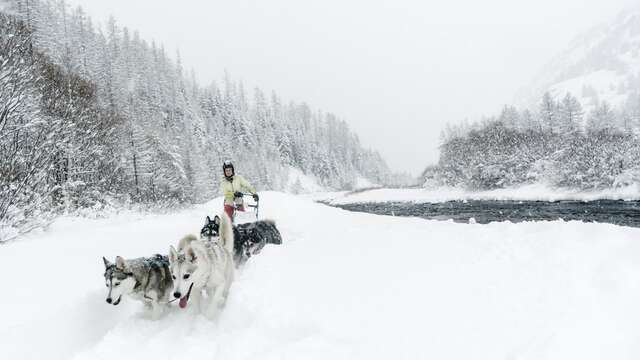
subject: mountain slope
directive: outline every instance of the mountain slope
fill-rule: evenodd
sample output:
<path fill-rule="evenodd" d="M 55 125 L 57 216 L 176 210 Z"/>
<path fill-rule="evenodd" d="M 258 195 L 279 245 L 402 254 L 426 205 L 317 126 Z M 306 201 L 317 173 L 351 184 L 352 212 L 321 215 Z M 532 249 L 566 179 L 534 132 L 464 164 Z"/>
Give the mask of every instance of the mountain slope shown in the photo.
<path fill-rule="evenodd" d="M 548 91 L 557 98 L 562 98 L 568 91 L 578 98 L 587 112 L 595 107 L 600 102 L 605 101 L 616 107 L 622 105 L 631 93 L 636 92 L 640 85 L 640 10 L 633 10 L 622 13 L 611 23 L 596 27 L 575 39 L 566 50 L 559 54 L 549 63 L 542 70 L 531 83 L 520 90 L 516 96 L 516 104 L 523 107 L 532 108 L 540 101 L 542 94 Z"/>

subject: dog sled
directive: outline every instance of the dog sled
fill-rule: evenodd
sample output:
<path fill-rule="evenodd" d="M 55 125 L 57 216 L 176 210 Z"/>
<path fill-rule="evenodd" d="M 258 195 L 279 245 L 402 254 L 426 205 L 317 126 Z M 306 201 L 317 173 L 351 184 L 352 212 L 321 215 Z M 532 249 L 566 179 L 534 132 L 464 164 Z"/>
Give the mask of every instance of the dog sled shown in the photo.
<path fill-rule="evenodd" d="M 259 209 L 260 199 L 256 200 L 252 203 L 245 203 L 245 197 L 252 198 L 252 194 L 244 193 L 236 193 L 242 196 L 234 196 L 233 211 L 233 215 L 231 218 L 233 224 L 240 224 L 259 220 Z"/>

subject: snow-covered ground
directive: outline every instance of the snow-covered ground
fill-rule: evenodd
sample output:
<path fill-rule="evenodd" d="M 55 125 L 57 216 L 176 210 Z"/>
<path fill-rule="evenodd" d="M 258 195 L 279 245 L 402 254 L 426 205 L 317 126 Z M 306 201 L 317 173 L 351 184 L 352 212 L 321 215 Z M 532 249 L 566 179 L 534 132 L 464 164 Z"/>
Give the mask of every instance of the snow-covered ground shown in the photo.
<path fill-rule="evenodd" d="M 435 203 L 456 200 L 480 200 L 553 201 L 569 200 L 588 201 L 601 199 L 624 200 L 640 200 L 640 188 L 638 184 L 622 188 L 591 192 L 583 191 L 557 190 L 537 184 L 515 188 L 499 189 L 487 191 L 471 192 L 456 188 L 449 188 L 427 189 L 422 188 L 400 189 L 383 188 L 350 193 L 345 192 L 318 194 L 313 199 L 327 201 L 335 205 L 358 203 L 395 201 L 400 202 L 428 202 Z"/>
<path fill-rule="evenodd" d="M 3 359 L 363 359 L 639 359 L 640 348 L 640 229 L 574 222 L 465 224 L 353 213 L 315 203 L 308 199 L 279 193 L 263 193 L 261 213 L 276 220 L 286 242 L 281 246 L 269 246 L 238 275 L 222 317 L 213 322 L 193 313 L 176 309 L 156 322 L 140 316 L 141 305 L 127 300 L 117 307 L 105 304 L 102 256 L 138 257 L 164 251 L 186 232 L 197 232 L 205 215 L 219 210 L 221 200 L 170 215 L 119 216 L 103 220 L 60 219 L 48 231 L 0 246 L 0 274 L 2 293 L 0 304 L 0 354 Z"/>

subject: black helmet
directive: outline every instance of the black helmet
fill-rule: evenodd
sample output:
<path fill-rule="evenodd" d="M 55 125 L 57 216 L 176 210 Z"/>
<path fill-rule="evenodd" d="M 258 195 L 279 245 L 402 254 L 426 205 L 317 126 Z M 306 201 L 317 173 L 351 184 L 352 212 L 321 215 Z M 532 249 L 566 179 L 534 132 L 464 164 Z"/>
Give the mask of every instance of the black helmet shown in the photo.
<path fill-rule="evenodd" d="M 227 168 L 231 168 L 234 175 L 235 173 L 235 171 L 233 163 L 231 161 L 227 160 L 228 161 L 224 161 L 222 168 L 223 168 L 223 174 Z"/>

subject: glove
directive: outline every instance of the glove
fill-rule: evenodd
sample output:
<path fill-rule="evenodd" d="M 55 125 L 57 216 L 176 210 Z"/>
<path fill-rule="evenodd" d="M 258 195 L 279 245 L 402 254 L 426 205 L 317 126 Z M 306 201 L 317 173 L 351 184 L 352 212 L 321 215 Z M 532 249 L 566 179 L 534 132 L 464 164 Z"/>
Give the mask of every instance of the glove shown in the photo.
<path fill-rule="evenodd" d="M 257 202 L 259 201 L 259 197 L 257 193 L 252 195 L 253 196 L 253 200 Z"/>
<path fill-rule="evenodd" d="M 234 192 L 234 198 L 241 198 L 245 195 L 241 192 L 236 192 L 238 191 Z"/>

